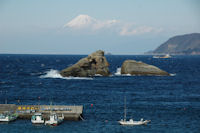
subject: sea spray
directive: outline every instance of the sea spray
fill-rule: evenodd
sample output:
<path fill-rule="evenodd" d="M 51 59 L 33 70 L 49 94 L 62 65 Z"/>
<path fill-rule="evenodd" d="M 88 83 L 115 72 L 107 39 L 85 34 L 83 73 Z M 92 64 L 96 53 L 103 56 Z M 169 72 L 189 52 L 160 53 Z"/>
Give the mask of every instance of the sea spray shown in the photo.
<path fill-rule="evenodd" d="M 119 68 L 117 68 L 115 75 L 120 76 L 121 74 L 121 67 Z"/>
<path fill-rule="evenodd" d="M 131 76 L 131 74 L 121 74 L 121 68 L 119 68 L 121 67 L 117 68 L 116 72 L 113 74 L 116 76 Z"/>
<path fill-rule="evenodd" d="M 57 78 L 71 80 L 69 79 L 74 79 L 83 80 L 81 79 L 87 80 L 91 80 L 94 78 L 82 77 L 65 77 L 61 76 L 58 70 L 50 69 L 50 70 L 45 72 L 44 75 L 41 75 L 40 78 Z"/>
<path fill-rule="evenodd" d="M 41 75 L 40 78 L 63 78 L 59 73 L 59 71 L 57 70 L 50 69 L 50 70 L 45 72 L 45 75 Z"/>

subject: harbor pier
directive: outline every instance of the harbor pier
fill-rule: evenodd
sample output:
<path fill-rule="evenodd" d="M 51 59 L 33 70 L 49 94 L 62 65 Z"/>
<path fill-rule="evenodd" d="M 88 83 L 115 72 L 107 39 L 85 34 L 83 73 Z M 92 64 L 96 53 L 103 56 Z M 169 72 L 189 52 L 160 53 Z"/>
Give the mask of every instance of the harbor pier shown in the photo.
<path fill-rule="evenodd" d="M 18 114 L 18 118 L 21 119 L 31 119 L 31 116 L 35 114 L 34 113 L 38 112 L 42 113 L 44 118 L 47 119 L 51 112 L 54 112 L 61 115 L 62 114 L 64 115 L 64 119 L 67 120 L 81 120 L 83 119 L 82 115 L 83 111 L 83 106 L 81 105 L 75 106 L 75 105 L 70 106 L 64 105 L 24 105 L 6 104 L 0 104 L 0 113 L 7 112 L 5 111 L 13 112 Z"/>

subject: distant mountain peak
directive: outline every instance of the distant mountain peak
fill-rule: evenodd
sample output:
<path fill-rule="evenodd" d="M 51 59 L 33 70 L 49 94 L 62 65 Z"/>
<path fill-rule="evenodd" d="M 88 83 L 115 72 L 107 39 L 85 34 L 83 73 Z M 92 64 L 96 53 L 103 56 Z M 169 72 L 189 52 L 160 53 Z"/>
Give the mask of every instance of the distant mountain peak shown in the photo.
<path fill-rule="evenodd" d="M 66 24 L 65 23 L 64 27 L 77 28 L 83 28 L 91 25 L 97 23 L 97 20 L 87 15 L 83 14 L 79 15 Z"/>

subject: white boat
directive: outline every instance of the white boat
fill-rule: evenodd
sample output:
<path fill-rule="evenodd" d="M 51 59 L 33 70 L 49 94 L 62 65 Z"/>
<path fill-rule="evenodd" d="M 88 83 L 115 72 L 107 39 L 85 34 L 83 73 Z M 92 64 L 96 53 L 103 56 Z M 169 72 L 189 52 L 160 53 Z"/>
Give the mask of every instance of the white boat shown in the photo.
<path fill-rule="evenodd" d="M 139 125 L 146 125 L 152 120 L 143 120 L 143 119 L 142 117 L 140 121 L 134 121 L 133 119 L 129 119 L 127 122 L 126 117 L 126 98 L 125 96 L 124 103 L 125 103 L 124 106 L 124 119 L 123 119 L 119 121 L 118 120 L 119 124 L 124 125 L 134 125 L 132 126 L 136 125 L 134 126 Z"/>
<path fill-rule="evenodd" d="M 170 58 L 172 57 L 168 54 L 167 54 L 163 56 L 156 56 L 156 55 L 152 57 L 155 58 Z"/>
<path fill-rule="evenodd" d="M 45 121 L 44 120 L 41 113 L 35 113 L 31 118 L 31 122 L 34 124 L 44 124 Z"/>
<path fill-rule="evenodd" d="M 126 119 L 122 120 L 121 120 L 118 122 L 122 125 L 146 125 L 151 121 L 149 120 L 143 120 L 143 118 L 139 121 L 134 121 L 133 119 L 129 119 L 129 121 L 126 121 Z"/>
<path fill-rule="evenodd" d="M 8 122 L 16 120 L 18 116 L 18 114 L 9 112 L 5 112 L 5 113 L 0 114 L 0 122 Z"/>
<path fill-rule="evenodd" d="M 166 56 L 159 57 L 162 58 L 170 58 L 172 57 L 168 54 L 164 55 Z"/>
<path fill-rule="evenodd" d="M 56 126 L 61 123 L 64 119 L 64 115 L 62 113 L 62 116 L 59 116 L 55 113 L 50 113 L 49 120 L 45 121 L 45 125 L 49 125 Z"/>

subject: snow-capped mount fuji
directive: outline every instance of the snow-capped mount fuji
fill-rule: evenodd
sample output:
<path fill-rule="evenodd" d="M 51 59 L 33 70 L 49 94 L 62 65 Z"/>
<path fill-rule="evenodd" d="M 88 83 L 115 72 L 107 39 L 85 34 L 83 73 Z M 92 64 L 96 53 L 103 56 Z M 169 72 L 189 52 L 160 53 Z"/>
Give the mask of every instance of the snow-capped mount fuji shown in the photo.
<path fill-rule="evenodd" d="M 77 29 L 87 27 L 95 24 L 99 22 L 95 19 L 87 15 L 80 15 L 75 18 L 71 20 L 71 21 L 64 25 L 64 27 L 75 28 L 79 28 Z"/>
<path fill-rule="evenodd" d="M 119 22 L 116 20 L 109 20 L 101 21 L 87 15 L 79 15 L 64 25 L 64 28 L 80 29 L 84 29 L 97 30 L 105 28 L 109 28 L 113 26 L 117 23 Z"/>

